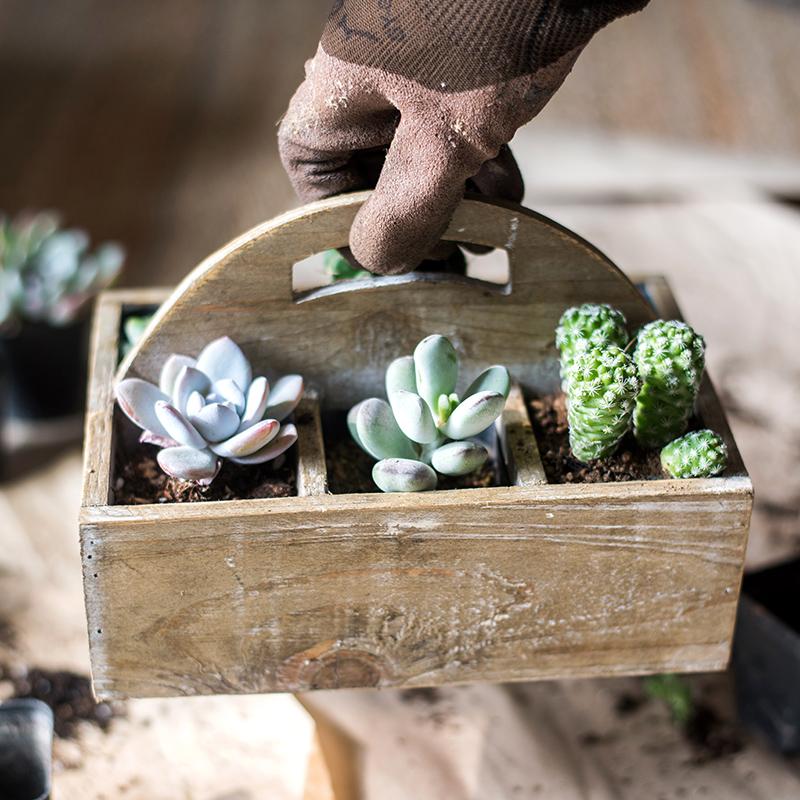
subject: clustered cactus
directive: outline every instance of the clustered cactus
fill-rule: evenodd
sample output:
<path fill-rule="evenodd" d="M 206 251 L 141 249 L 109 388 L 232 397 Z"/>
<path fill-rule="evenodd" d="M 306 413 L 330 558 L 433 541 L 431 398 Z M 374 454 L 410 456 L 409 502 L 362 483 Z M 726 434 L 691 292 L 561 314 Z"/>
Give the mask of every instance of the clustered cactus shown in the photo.
<path fill-rule="evenodd" d="M 575 457 L 584 462 L 611 456 L 631 426 L 639 443 L 646 448 L 663 448 L 661 456 L 664 469 L 675 478 L 717 475 L 725 468 L 727 455 L 725 445 L 717 434 L 710 431 L 698 431 L 673 441 L 687 430 L 703 374 L 705 346 L 703 338 L 684 322 L 658 320 L 643 326 L 639 332 L 632 358 L 622 348 L 628 339 L 624 315 L 607 305 L 584 304 L 564 311 L 556 332 L 556 343 L 561 355 L 562 385 L 567 395 L 571 447 Z"/>
<path fill-rule="evenodd" d="M 144 431 L 140 440 L 161 446 L 157 460 L 164 472 L 177 479 L 203 486 L 209 485 L 219 472 L 223 458 L 240 465 L 260 464 L 278 457 L 297 440 L 297 431 L 293 424 L 281 424 L 294 410 L 303 392 L 303 380 L 298 374 L 281 377 L 271 388 L 265 376 L 253 377 L 251 365 L 239 347 L 227 336 L 209 343 L 196 359 L 184 355 L 172 354 L 163 365 L 158 386 L 137 378 L 124 379 L 116 387 L 117 402 L 124 413 Z"/>
<path fill-rule="evenodd" d="M 636 368 L 630 356 L 617 346 L 609 345 L 583 351 L 568 371 L 568 413 L 571 449 L 577 458 L 584 461 L 607 457 L 613 453 L 630 427 L 639 386 Z"/>
<path fill-rule="evenodd" d="M 556 332 L 556 345 L 560 354 L 562 387 L 566 393 L 568 388 L 567 381 L 568 374 L 580 355 L 590 349 L 597 347 L 611 345 L 624 349 L 629 339 L 626 324 L 626 320 L 623 314 L 609 305 L 585 303 L 579 306 L 568 308 L 561 316 Z"/>
<path fill-rule="evenodd" d="M 372 472 L 376 485 L 384 492 L 409 492 L 435 489 L 438 481 L 437 474 L 461 476 L 479 469 L 489 457 L 487 447 L 473 438 L 487 429 L 501 413 L 510 389 L 510 378 L 505 366 L 492 366 L 479 375 L 465 391 L 462 399 L 455 393 L 459 368 L 456 350 L 448 339 L 440 335 L 432 335 L 422 340 L 415 349 L 413 356 L 404 356 L 392 362 L 386 371 L 385 386 L 389 403 L 376 397 L 364 400 L 352 408 L 348 415 L 348 425 L 355 441 L 377 461 Z"/>
<path fill-rule="evenodd" d="M 663 469 L 674 478 L 710 477 L 718 474 L 724 470 L 727 462 L 727 448 L 721 437 L 711 430 L 705 429 L 691 432 L 671 442 L 662 449 L 660 456 Z"/>
<path fill-rule="evenodd" d="M 705 341 L 684 322 L 658 320 L 645 325 L 639 332 L 634 356 L 642 383 L 634 414 L 634 432 L 638 441 L 645 447 L 661 447 L 685 431 L 692 412 L 704 369 Z"/>
<path fill-rule="evenodd" d="M 104 243 L 90 253 L 88 235 L 79 229 L 60 229 L 58 217 L 50 212 L 30 215 L 20 215 L 12 220 L 0 213 L 0 326 L 7 328 L 26 320 L 59 326 L 72 322 L 89 299 L 112 282 L 120 271 L 124 258 L 124 251 L 116 243 Z"/>

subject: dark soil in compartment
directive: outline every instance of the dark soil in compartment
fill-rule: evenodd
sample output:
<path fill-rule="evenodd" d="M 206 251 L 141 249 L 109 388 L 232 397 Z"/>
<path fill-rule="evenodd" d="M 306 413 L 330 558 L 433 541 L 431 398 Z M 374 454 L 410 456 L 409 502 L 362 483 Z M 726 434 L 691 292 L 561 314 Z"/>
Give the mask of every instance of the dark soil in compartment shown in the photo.
<path fill-rule="evenodd" d="M 139 443 L 127 421 L 117 418 L 116 427 L 121 439 L 116 449 L 113 490 L 113 503 L 124 505 L 183 502 L 199 502 L 286 497 L 296 495 L 296 445 L 289 449 L 283 458 L 257 466 L 241 466 L 224 460 L 220 472 L 209 487 L 201 488 L 167 476 L 158 465 L 156 458 L 159 448 L 153 445 Z"/>
<path fill-rule="evenodd" d="M 324 413 L 322 421 L 329 492 L 336 494 L 363 493 L 379 493 L 380 491 L 371 478 L 375 460 L 361 449 L 352 438 L 346 423 L 346 412 L 332 411 Z M 489 446 L 493 455 L 481 469 L 469 475 L 458 477 L 439 476 L 437 491 L 445 490 L 479 488 L 508 485 L 505 470 L 496 457 L 496 442 Z"/>
<path fill-rule="evenodd" d="M 661 479 L 666 477 L 661 468 L 659 450 L 646 450 L 640 447 L 631 433 L 625 437 L 616 453 L 608 458 L 584 464 L 573 457 L 569 444 L 566 398 L 562 391 L 529 401 L 530 414 L 544 469 L 549 483 L 591 483 Z"/>

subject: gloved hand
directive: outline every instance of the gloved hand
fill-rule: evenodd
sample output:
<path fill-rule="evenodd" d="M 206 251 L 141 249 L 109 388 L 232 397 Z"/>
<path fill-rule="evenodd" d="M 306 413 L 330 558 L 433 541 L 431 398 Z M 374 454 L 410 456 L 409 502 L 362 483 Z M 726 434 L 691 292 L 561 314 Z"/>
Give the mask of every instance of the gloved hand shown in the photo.
<path fill-rule="evenodd" d="M 336 0 L 315 57 L 306 64 L 306 78 L 293 97 L 278 134 L 282 161 L 301 200 L 308 201 L 375 186 L 375 191 L 357 214 L 349 236 L 352 253 L 362 266 L 374 273 L 391 274 L 411 271 L 424 257 L 437 257 L 436 246 L 467 186 L 487 195 L 519 201 L 524 190 L 520 173 L 507 145 L 517 129 L 537 115 L 567 76 L 580 52 L 596 31 L 617 17 L 643 8 L 649 0 Z"/>

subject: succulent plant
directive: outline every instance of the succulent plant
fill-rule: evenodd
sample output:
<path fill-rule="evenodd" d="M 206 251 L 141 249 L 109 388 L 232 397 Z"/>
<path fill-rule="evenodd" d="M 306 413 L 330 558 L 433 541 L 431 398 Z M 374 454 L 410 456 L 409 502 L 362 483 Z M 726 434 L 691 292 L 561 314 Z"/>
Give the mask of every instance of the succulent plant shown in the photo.
<path fill-rule="evenodd" d="M 555 342 L 560 354 L 562 388 L 566 393 L 568 375 L 579 355 L 590 348 L 605 345 L 614 345 L 624 349 L 629 338 L 624 315 L 619 311 L 606 304 L 585 303 L 581 305 L 568 308 L 561 316 L 556 332 Z"/>
<path fill-rule="evenodd" d="M 408 492 L 434 489 L 437 484 L 437 472 L 448 476 L 461 476 L 479 469 L 489 457 L 487 447 L 473 438 L 488 428 L 501 413 L 510 389 L 510 379 L 506 368 L 498 365 L 488 368 L 471 383 L 461 399 L 455 391 L 458 378 L 458 357 L 451 342 L 442 335 L 432 335 L 422 340 L 415 349 L 413 356 L 403 356 L 392 362 L 386 371 L 385 386 L 389 402 L 378 398 L 370 398 L 354 406 L 348 414 L 348 424 L 355 441 L 378 461 L 373 470 L 373 478 L 380 489 L 387 492 Z"/>
<path fill-rule="evenodd" d="M 639 331 L 634 357 L 642 384 L 634 415 L 634 432 L 638 441 L 645 447 L 661 447 L 686 431 L 703 374 L 705 345 L 704 339 L 684 322 L 659 320 L 647 324 Z"/>
<path fill-rule="evenodd" d="M 125 357 L 141 338 L 152 318 L 154 314 L 146 314 L 144 315 L 132 315 L 125 318 L 123 325 L 123 336 L 120 351 L 120 356 Z"/>
<path fill-rule="evenodd" d="M 21 215 L 12 220 L 0 214 L 0 326 L 7 327 L 24 319 L 56 325 L 65 325 L 72 321 L 90 298 L 111 283 L 120 271 L 124 257 L 123 249 L 115 243 L 105 243 L 89 253 L 89 237 L 84 231 L 76 229 L 60 229 L 58 217 L 50 212 L 31 215 Z"/>
<path fill-rule="evenodd" d="M 711 430 L 705 429 L 691 432 L 671 442 L 662 449 L 660 455 L 662 467 L 672 478 L 685 478 L 712 477 L 722 472 L 727 465 L 727 448 L 721 437 Z"/>
<path fill-rule="evenodd" d="M 253 377 L 251 366 L 241 349 L 227 336 L 208 343 L 196 359 L 183 355 L 173 354 L 163 363 L 158 386 L 136 378 L 125 379 L 116 386 L 117 402 L 125 414 L 144 431 L 141 441 L 160 445 L 157 461 L 167 474 L 181 480 L 202 485 L 210 485 L 221 467 L 221 459 L 244 465 L 260 464 L 278 457 L 297 440 L 297 432 L 294 424 L 280 424 L 295 408 L 303 392 L 303 380 L 298 374 L 281 377 L 271 388 L 265 376 Z"/>
<path fill-rule="evenodd" d="M 629 429 L 639 387 L 639 381 L 634 363 L 630 356 L 617 346 L 607 345 L 584 351 L 577 358 L 570 371 L 568 390 L 568 414 L 570 446 L 575 457 L 584 462 L 608 456 L 615 451 L 620 441 Z"/>
<path fill-rule="evenodd" d="M 364 269 L 354 265 L 338 250 L 332 249 L 324 252 L 323 257 L 324 268 L 333 282 L 342 280 L 372 278 L 373 274 Z"/>

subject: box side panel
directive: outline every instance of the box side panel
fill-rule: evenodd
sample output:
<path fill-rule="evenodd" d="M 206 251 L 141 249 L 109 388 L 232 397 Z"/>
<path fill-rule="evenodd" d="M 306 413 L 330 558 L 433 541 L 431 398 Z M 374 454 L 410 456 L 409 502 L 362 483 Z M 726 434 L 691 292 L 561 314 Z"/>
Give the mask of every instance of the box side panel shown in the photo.
<path fill-rule="evenodd" d="M 542 499 L 536 490 L 506 490 L 491 501 L 466 490 L 439 507 L 383 498 L 345 503 L 328 498 L 295 498 L 265 512 L 242 514 L 166 518 L 119 509 L 113 519 L 96 514 L 81 525 L 95 687 L 101 697 L 285 691 L 352 686 L 419 686 L 475 680 L 511 680 L 720 669 L 727 663 L 750 507 L 747 481 L 733 482 L 723 491 L 692 494 L 691 486 L 633 492 L 629 498 L 599 499 L 596 491 Z"/>

